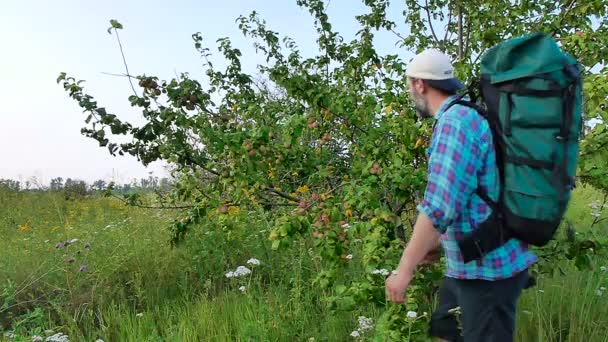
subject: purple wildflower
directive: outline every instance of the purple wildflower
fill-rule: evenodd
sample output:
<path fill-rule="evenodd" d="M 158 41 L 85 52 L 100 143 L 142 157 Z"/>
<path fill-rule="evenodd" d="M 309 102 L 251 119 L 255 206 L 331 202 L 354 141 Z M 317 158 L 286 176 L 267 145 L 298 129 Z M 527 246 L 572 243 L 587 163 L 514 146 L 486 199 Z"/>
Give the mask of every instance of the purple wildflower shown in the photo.
<path fill-rule="evenodd" d="M 84 247 L 86 249 L 90 249 L 91 248 L 91 244 L 87 242 Z"/>
<path fill-rule="evenodd" d="M 87 268 L 87 266 L 85 265 L 81 265 L 79 271 L 82 272 L 86 272 Z"/>
<path fill-rule="evenodd" d="M 57 249 L 59 249 L 64 245 L 60 242 L 56 244 L 55 247 Z"/>
<path fill-rule="evenodd" d="M 68 259 L 68 263 L 74 263 L 75 262 L 75 258 L 72 257 Z"/>

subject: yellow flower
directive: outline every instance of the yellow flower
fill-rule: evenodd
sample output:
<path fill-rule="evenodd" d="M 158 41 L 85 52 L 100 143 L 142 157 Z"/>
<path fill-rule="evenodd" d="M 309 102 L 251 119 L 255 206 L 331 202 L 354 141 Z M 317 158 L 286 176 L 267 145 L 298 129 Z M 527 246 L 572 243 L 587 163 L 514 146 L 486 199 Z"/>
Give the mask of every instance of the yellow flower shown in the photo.
<path fill-rule="evenodd" d="M 298 172 L 294 172 L 293 171 L 292 176 L 296 177 L 300 175 L 299 174 Z"/>
<path fill-rule="evenodd" d="M 229 216 L 233 216 L 237 215 L 240 211 L 240 208 L 235 206 L 231 206 L 230 208 L 229 206 L 228 212 Z"/>
<path fill-rule="evenodd" d="M 350 209 L 346 209 L 345 212 L 346 217 L 351 218 L 352 216 L 352 209 L 348 208 Z"/>
<path fill-rule="evenodd" d="M 326 201 L 331 198 L 333 197 L 333 195 L 324 193 L 320 195 L 320 197 L 322 201 Z"/>
<path fill-rule="evenodd" d="M 304 186 L 300 186 L 297 190 L 297 192 L 301 193 L 302 194 L 308 193 L 309 189 L 307 185 L 302 185 Z"/>
<path fill-rule="evenodd" d="M 26 232 L 29 231 L 29 227 L 28 223 L 24 223 L 26 224 L 23 224 L 19 226 L 19 230 L 22 232 Z"/>

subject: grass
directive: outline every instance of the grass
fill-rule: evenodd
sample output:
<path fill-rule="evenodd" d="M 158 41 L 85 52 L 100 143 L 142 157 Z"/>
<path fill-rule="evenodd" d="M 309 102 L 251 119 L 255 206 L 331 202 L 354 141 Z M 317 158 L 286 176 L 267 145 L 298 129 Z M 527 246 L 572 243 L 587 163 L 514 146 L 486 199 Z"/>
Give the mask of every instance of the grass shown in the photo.
<path fill-rule="evenodd" d="M 31 341 L 33 335 L 45 336 L 45 329 L 67 334 L 71 341 L 235 341 L 351 341 L 350 332 L 357 328 L 357 316 L 362 315 L 378 320 L 379 311 L 362 306 L 347 312 L 332 312 L 323 304 L 330 295 L 310 283 L 318 271 L 318 261 L 309 253 L 310 243 L 306 241 L 286 251 L 270 252 L 267 227 L 259 220 L 254 224 L 244 212 L 242 224 L 200 228 L 190 236 L 183 246 L 173 249 L 168 244 L 169 234 L 166 228 L 174 212 L 128 208 L 111 199 L 93 197 L 74 200 L 65 199 L 60 193 L 16 193 L 0 190 L 0 251 L 0 340 Z M 556 273 L 539 277 L 537 286 L 524 292 L 517 316 L 517 341 L 608 341 L 608 292 L 598 297 L 597 289 L 608 286 L 608 273 L 600 270 L 600 266 L 608 266 L 608 259 L 604 254 L 593 257 L 591 271 L 579 271 L 569 262 L 560 262 L 565 274 Z M 587 204 L 602 197 L 592 188 L 578 188 L 567 216 L 581 234 L 586 234 L 594 220 Z M 244 264 L 253 270 L 244 278 L 228 279 L 224 273 Z M 605 228 L 601 223 L 591 228 L 595 233 L 608 237 Z M 261 266 L 246 265 L 246 261 L 252 257 L 262 260 Z M 73 239 L 79 239 L 68 247 L 56 245 Z M 13 340 L 3 336 L 8 330 L 16 335 Z M 79 271 L 84 264 L 86 272 Z"/>

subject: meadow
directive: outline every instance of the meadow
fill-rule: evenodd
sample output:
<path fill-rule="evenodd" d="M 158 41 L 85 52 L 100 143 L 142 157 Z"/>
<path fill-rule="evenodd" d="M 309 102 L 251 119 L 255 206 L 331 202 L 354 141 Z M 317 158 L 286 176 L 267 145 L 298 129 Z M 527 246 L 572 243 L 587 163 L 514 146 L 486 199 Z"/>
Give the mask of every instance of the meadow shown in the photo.
<path fill-rule="evenodd" d="M 376 307 L 357 307 L 352 310 L 334 310 L 325 303 L 332 294 L 312 284 L 319 261 L 310 250 L 313 240 L 305 238 L 289 249 L 272 252 L 268 238 L 270 227 L 259 219 L 249 222 L 247 212 L 232 208 L 228 214 L 241 217 L 243 224 L 211 228 L 212 222 L 199 224 L 180 245 L 173 247 L 169 244 L 170 234 L 167 228 L 176 212 L 130 207 L 115 199 L 94 195 L 81 198 L 67 198 L 60 192 L 17 192 L 0 188 L 0 341 L 196 341 L 332 341 L 375 340 L 375 327 L 383 310 Z M 525 291 L 520 303 L 517 319 L 517 341 L 608 341 L 608 270 L 608 258 L 605 251 L 591 251 L 589 269 L 576 269 L 574 260 L 561 259 L 553 265 L 553 259 L 546 259 L 552 272 L 539 274 L 536 286 Z M 608 235 L 605 225 L 598 221 L 603 215 L 602 194 L 590 188 L 578 187 L 567 216 L 578 236 L 593 234 L 600 239 Z M 420 308 L 416 320 L 426 320 L 434 304 L 432 299 Z M 355 268 L 348 271 L 352 279 L 363 276 L 363 271 Z M 358 329 L 361 335 L 355 338 L 350 334 Z"/>

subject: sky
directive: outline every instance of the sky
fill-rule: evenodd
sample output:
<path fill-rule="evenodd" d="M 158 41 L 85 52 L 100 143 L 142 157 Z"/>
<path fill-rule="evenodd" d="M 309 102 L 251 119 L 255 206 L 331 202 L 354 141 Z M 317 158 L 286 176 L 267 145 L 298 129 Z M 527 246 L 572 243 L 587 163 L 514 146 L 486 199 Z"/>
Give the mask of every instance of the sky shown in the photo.
<path fill-rule="evenodd" d="M 216 0 L 135 1 L 29 0 L 9 1 L 0 1 L 0 102 L 0 177 L 25 181 L 34 177 L 44 185 L 54 177 L 75 178 L 91 182 L 98 179 L 123 183 L 152 174 L 161 177 L 168 175 L 163 163 L 157 162 L 146 168 L 131 156 L 113 157 L 93 140 L 80 134 L 86 115 L 55 80 L 61 71 L 84 81 L 85 91 L 95 97 L 99 104 L 122 119 L 134 123 L 142 123 L 140 113 L 131 107 L 127 98 L 132 93 L 127 79 L 108 75 L 103 73 L 125 73 L 116 37 L 107 33 L 110 19 L 117 19 L 124 27 L 120 35 L 131 74 L 153 74 L 168 80 L 183 72 L 189 72 L 192 77 L 201 79 L 204 72 L 201 59 L 193 45 L 192 33 L 201 32 L 208 47 L 218 57 L 216 39 L 229 36 L 234 46 L 242 49 L 244 70 L 255 72 L 256 64 L 265 62 L 262 56 L 256 55 L 251 42 L 244 38 L 235 21 L 239 15 L 247 15 L 254 10 L 267 21 L 268 28 L 295 39 L 303 55 L 316 53 L 316 34 L 310 14 L 293 0 L 266 0 L 262 1 Z M 328 14 L 333 27 L 347 40 L 353 39 L 359 27 L 354 16 L 368 12 L 360 0 L 330 0 Z M 411 56 L 410 51 L 402 51 L 395 46 L 398 37 L 388 34 L 378 36 L 376 41 L 379 52 Z M 393 19 L 397 19 L 401 10 L 394 5 L 390 10 Z"/>

